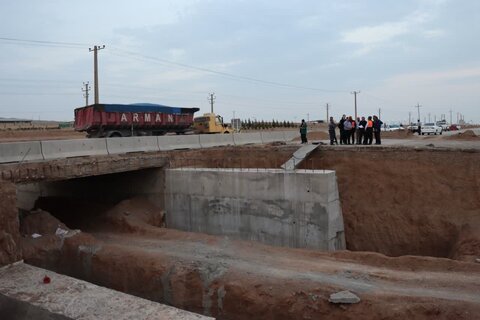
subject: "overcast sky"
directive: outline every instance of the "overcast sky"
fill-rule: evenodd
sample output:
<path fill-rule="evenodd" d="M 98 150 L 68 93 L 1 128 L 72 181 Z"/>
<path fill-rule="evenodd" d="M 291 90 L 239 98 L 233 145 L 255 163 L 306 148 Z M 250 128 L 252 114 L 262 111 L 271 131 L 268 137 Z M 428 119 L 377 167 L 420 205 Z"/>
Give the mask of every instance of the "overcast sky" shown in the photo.
<path fill-rule="evenodd" d="M 106 45 L 99 53 L 100 102 L 124 104 L 142 102 L 201 108 L 200 113 L 209 112 L 208 93 L 216 93 L 215 111 L 229 120 L 234 114 L 242 118 L 272 120 L 325 119 L 326 103 L 330 103 L 330 115 L 354 114 L 354 90 L 361 91 L 357 98 L 359 115 L 377 114 L 380 107 L 383 121 L 408 121 L 410 111 L 412 119 L 418 118 L 415 106 L 419 102 L 422 122 L 430 113 L 431 121 L 445 113 L 448 121 L 452 109 L 454 123 L 458 112 L 463 113 L 467 121 L 480 122 L 480 0 L 369 0 L 242 1 L 232 0 L 139 0 L 135 1 L 113 0 L 82 1 L 52 0 L 18 0 L 0 2 L 0 117 L 60 120 L 73 120 L 73 109 L 86 104 L 81 89 L 83 82 L 89 81 L 92 87 L 90 102 L 93 103 L 93 55 L 88 49 L 94 45 Z"/>

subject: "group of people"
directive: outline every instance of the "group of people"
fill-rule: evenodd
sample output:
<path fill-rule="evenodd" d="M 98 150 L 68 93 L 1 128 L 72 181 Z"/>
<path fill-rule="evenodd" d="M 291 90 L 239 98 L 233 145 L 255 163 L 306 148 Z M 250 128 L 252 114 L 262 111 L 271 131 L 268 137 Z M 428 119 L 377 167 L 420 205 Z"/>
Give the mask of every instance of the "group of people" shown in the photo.
<path fill-rule="evenodd" d="M 355 120 L 350 116 L 343 115 L 338 123 L 330 116 L 328 129 L 331 145 L 338 144 L 336 133 L 336 128 L 338 127 L 340 131 L 340 144 L 350 145 L 351 144 L 356 144 L 371 145 L 373 141 L 373 135 L 375 138 L 375 144 L 381 144 L 381 128 L 383 123 L 376 115 L 370 116 L 366 119 L 363 117 L 359 117 Z"/>
<path fill-rule="evenodd" d="M 373 137 L 375 137 L 375 144 L 380 145 L 381 143 L 381 128 L 383 123 L 376 115 L 366 117 L 357 117 L 356 121 L 350 116 L 343 115 L 339 122 L 337 124 L 333 118 L 334 117 L 330 117 L 328 127 L 329 136 L 331 145 L 338 144 L 336 133 L 336 128 L 338 127 L 340 131 L 340 144 L 350 145 L 356 144 L 371 145 L 373 141 Z M 307 124 L 303 118 L 300 126 L 301 144 L 307 143 Z"/>

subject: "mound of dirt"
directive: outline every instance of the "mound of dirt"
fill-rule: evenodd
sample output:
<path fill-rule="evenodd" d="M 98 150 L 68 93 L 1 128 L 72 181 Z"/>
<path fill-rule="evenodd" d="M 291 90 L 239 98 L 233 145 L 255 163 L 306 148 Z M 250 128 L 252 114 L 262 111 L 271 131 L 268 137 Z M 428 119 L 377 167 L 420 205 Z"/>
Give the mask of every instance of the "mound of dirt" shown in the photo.
<path fill-rule="evenodd" d="M 21 219 L 20 228 L 21 233 L 26 236 L 30 236 L 35 233 L 42 235 L 51 235 L 55 233 L 58 228 L 69 231 L 70 229 L 56 218 L 49 213 L 45 211 L 41 210 L 36 210 L 31 212 L 27 215 Z"/>
<path fill-rule="evenodd" d="M 160 209 L 143 197 L 136 197 L 130 199 L 124 200 L 117 204 L 98 219 L 98 225 L 94 228 L 103 230 L 101 231 L 124 232 L 131 233 L 136 232 L 145 233 L 153 228 L 164 227 L 165 225 L 165 215 L 164 211 Z"/>
<path fill-rule="evenodd" d="M 480 140 L 480 137 L 476 135 L 474 131 L 472 130 L 467 130 L 464 132 L 460 132 L 460 133 L 449 136 L 445 136 L 444 139 L 453 140 L 470 141 L 474 140 L 472 141 Z"/>

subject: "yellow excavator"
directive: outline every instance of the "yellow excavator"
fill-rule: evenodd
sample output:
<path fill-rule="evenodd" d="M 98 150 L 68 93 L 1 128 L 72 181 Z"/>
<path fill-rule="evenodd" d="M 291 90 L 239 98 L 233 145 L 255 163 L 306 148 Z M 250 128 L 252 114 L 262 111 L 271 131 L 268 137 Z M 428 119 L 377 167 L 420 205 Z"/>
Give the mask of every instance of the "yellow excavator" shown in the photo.
<path fill-rule="evenodd" d="M 196 118 L 194 118 L 193 127 L 195 133 L 202 134 L 226 133 L 232 133 L 234 130 L 223 122 L 223 118 L 219 115 L 215 115 L 214 113 L 205 113 L 204 115 Z"/>

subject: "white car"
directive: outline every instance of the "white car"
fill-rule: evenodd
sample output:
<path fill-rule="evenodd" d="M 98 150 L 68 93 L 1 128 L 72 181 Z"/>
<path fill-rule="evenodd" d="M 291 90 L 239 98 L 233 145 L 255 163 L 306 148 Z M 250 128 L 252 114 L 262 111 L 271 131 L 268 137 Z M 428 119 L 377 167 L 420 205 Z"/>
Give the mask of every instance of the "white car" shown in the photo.
<path fill-rule="evenodd" d="M 391 124 L 393 125 L 386 125 L 382 127 L 382 131 L 389 132 L 397 131 L 401 131 L 405 129 L 399 125 Z"/>
<path fill-rule="evenodd" d="M 442 131 L 442 127 L 439 126 L 434 123 L 426 123 L 421 126 L 421 133 L 422 135 L 429 134 L 427 135 L 433 134 L 435 135 L 440 134 L 441 136 L 443 129 Z"/>

